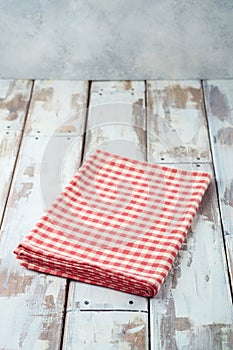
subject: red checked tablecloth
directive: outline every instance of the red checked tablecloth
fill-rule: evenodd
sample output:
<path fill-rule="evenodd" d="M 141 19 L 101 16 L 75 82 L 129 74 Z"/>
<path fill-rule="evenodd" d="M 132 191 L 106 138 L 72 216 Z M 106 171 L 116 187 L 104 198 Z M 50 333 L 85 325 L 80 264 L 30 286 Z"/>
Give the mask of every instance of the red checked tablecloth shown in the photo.
<path fill-rule="evenodd" d="M 169 167 L 156 165 L 123 157 L 98 150 L 86 160 L 63 191 L 14 252 L 23 266 L 42 272 L 119 290 L 148 297 L 156 295 L 170 268 L 184 239 L 206 189 L 210 181 L 210 175 L 204 172 L 190 171 L 184 171 Z"/>

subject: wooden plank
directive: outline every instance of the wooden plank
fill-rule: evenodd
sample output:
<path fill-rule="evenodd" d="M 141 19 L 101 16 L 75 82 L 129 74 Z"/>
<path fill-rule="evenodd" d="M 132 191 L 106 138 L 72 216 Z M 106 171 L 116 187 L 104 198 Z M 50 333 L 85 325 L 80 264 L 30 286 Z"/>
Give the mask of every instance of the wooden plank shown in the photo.
<path fill-rule="evenodd" d="M 33 113 L 31 113 L 30 118 L 26 126 L 26 135 L 38 139 L 38 137 L 49 137 L 47 141 L 46 149 L 41 160 L 41 170 L 40 174 L 41 188 L 41 192 L 46 208 L 50 205 L 56 197 L 61 191 L 64 184 L 70 180 L 70 174 L 72 174 L 79 168 L 82 149 L 82 144 L 84 133 L 84 116 L 86 115 L 87 93 L 88 86 L 86 82 L 56 81 L 50 83 L 50 81 L 37 81 L 35 85 L 35 92 L 32 101 L 32 105 Z M 57 173 L 55 169 L 59 169 Z"/>
<path fill-rule="evenodd" d="M 86 284 L 78 282 L 71 282 L 70 289 L 69 300 L 69 304 L 73 306 L 76 310 L 109 310 L 114 310 L 137 311 L 144 312 L 148 309 L 147 305 L 147 301 L 145 298 L 109 289 L 103 287 Z"/>
<path fill-rule="evenodd" d="M 76 143 L 82 141 L 74 135 L 68 137 L 58 128 L 64 125 L 76 109 L 76 115 L 81 111 L 78 103 L 70 109 L 69 116 L 67 104 L 63 105 L 63 101 L 72 101 L 72 95 L 80 94 L 82 101 L 87 100 L 87 84 L 83 82 L 47 82 L 36 82 L 27 124 L 27 132 L 30 128 L 30 133 L 24 136 L 10 195 L 6 214 L 4 218 L 2 236 L 0 247 L 1 264 L 0 277 L 0 306 L 2 322 L 0 330 L 0 349 L 60 349 L 61 333 L 62 329 L 65 298 L 66 280 L 61 278 L 38 273 L 21 267 L 12 252 L 17 245 L 29 231 L 48 204 L 43 197 L 43 191 L 53 186 L 53 182 L 42 182 L 41 172 L 43 171 L 41 165 L 46 159 L 48 164 L 44 164 L 48 169 L 52 168 L 55 176 L 58 180 L 59 186 L 63 186 L 66 178 L 61 175 L 63 171 L 67 172 L 67 176 L 71 177 L 80 155 Z M 42 89 L 53 89 L 53 95 L 50 106 L 41 104 L 37 99 L 38 93 Z M 78 124 L 83 130 L 85 122 L 85 111 L 80 115 Z M 62 164 L 56 161 L 56 157 L 60 157 L 64 156 Z M 49 118 L 47 118 L 48 107 L 50 111 Z M 32 124 L 36 119 L 36 125 Z M 54 113 L 50 112 L 53 108 Z M 47 199 L 51 201 L 52 197 Z"/>
<path fill-rule="evenodd" d="M 2 217 L 11 181 L 14 166 L 21 138 L 22 131 L 25 119 L 33 82 L 29 81 L 22 81 L 0 80 L 0 170 L 0 217 Z"/>
<path fill-rule="evenodd" d="M 6 132 L 18 130 L 22 130 L 24 123 L 25 118 L 25 114 L 29 100 L 31 92 L 32 85 L 32 81 L 28 80 L 0 80 L 0 128 L 1 132 L 5 131 Z"/>
<path fill-rule="evenodd" d="M 221 213 L 226 245 L 227 255 L 231 279 L 232 291 L 233 293 L 233 161 L 232 163 L 233 155 L 233 80 L 227 81 L 208 81 L 204 82 L 204 87 L 208 124 L 209 122 L 210 137 L 212 148 L 219 196 Z"/>
<path fill-rule="evenodd" d="M 231 309 L 232 304 L 227 273 L 227 267 L 224 252 L 219 212 L 215 187 L 213 182 L 205 196 L 198 214 L 195 219 L 186 240 L 183 245 L 170 273 L 156 298 L 152 298 L 150 303 L 151 311 L 151 349 L 209 349 L 227 349 L 231 347 L 233 334 Z M 212 171 L 209 164 L 203 164 L 204 160 L 210 161 L 208 145 L 207 141 L 202 140 L 202 131 L 207 129 L 203 113 L 196 113 L 195 117 L 198 122 L 196 128 L 194 122 L 194 115 L 192 109 L 190 111 L 190 102 L 187 106 L 186 113 L 174 114 L 175 125 L 179 125 L 178 129 L 174 128 L 174 133 L 178 132 L 178 138 L 174 137 L 171 143 L 167 143 L 165 155 L 161 153 L 161 148 L 150 146 L 151 138 L 148 138 L 148 160 L 161 162 L 160 156 L 164 155 L 164 161 L 174 162 L 174 166 L 189 170 L 194 169 Z M 158 118 L 158 114 L 149 114 L 148 126 L 151 134 L 162 140 L 166 139 L 167 117 Z M 174 91 L 174 96 L 169 100 L 168 109 L 174 100 L 177 106 L 182 105 L 182 95 Z M 153 111 L 161 109 L 161 100 L 151 99 L 151 94 L 149 98 Z M 190 133 L 193 137 L 187 136 L 190 143 L 179 136 L 188 132 L 187 124 L 190 118 Z M 173 149 L 182 149 L 183 145 L 187 151 L 185 155 L 176 154 Z M 190 92 L 189 83 L 182 82 L 182 86 L 187 85 L 186 89 Z M 171 90 L 167 86 L 168 91 L 172 90 L 175 83 L 171 82 Z M 187 121 L 182 124 L 184 115 Z M 159 120 L 153 122 L 152 117 Z M 168 134 L 172 138 L 170 128 Z M 187 162 L 181 165 L 182 161 Z M 199 133 L 198 128 L 202 129 Z"/>
<path fill-rule="evenodd" d="M 151 300 L 151 338 L 152 350 L 163 349 L 231 349 L 233 333 L 232 306 L 229 284 L 228 283 L 221 228 L 216 195 L 216 191 L 213 183 L 212 183 L 205 196 L 199 212 L 175 261 L 171 272 L 168 276 L 157 297 Z M 210 171 L 210 168 L 202 164 L 200 168 Z"/>
<path fill-rule="evenodd" d="M 92 82 L 91 96 L 89 108 L 87 131 L 86 139 L 85 156 L 95 151 L 97 147 L 103 150 L 121 155 L 144 160 L 146 143 L 145 136 L 146 121 L 145 120 L 145 88 L 143 82 L 132 82 L 126 81 L 124 82 Z"/>
<path fill-rule="evenodd" d="M 147 81 L 147 111 L 148 119 L 147 123 L 148 143 L 148 159 L 150 162 L 163 163 L 191 162 L 209 162 L 211 159 L 209 147 L 207 128 L 204 117 L 204 109 L 201 85 L 199 81 Z"/>
<path fill-rule="evenodd" d="M 26 133 L 31 135 L 38 134 L 38 130 L 41 135 L 50 135 L 56 131 L 58 134 L 80 134 L 80 126 L 79 121 L 86 112 L 86 94 L 81 91 L 82 87 L 86 90 L 87 86 L 87 82 L 63 81 L 49 81 L 43 80 L 41 81 L 36 81 L 35 90 L 31 104 L 31 108 L 34 110 L 30 117 L 30 121 L 26 126 Z"/>
<path fill-rule="evenodd" d="M 120 349 L 129 350 L 133 349 L 138 350 L 146 350 L 148 347 L 148 321 L 147 313 L 116 311 L 106 312 L 102 311 L 86 311 L 84 312 L 75 310 L 71 309 L 68 309 L 70 321 L 66 330 L 65 335 L 66 343 L 65 348 L 68 350 L 74 349 L 91 350 L 104 350 L 102 349 L 111 350 Z M 67 332 L 69 336 L 66 335 Z"/>
<path fill-rule="evenodd" d="M 123 330 L 116 332 L 116 328 L 125 329 L 123 324 L 134 325 L 136 329 L 140 326 L 142 311 L 147 313 L 147 299 L 141 297 L 104 288 L 95 286 L 87 285 L 72 281 L 70 284 L 69 297 L 69 304 L 67 313 L 63 349 L 112 349 L 116 348 L 123 349 L 131 349 L 133 345 L 129 342 L 135 341 L 134 349 L 147 349 L 147 330 L 143 328 L 143 337 L 139 334 L 135 337 L 130 338 L 124 336 Z M 130 156 L 137 159 L 145 159 L 145 87 L 143 82 L 94 82 L 91 87 L 90 106 L 88 115 L 87 132 L 85 148 L 85 155 L 86 157 L 93 152 L 97 148 L 126 156 Z M 147 314 L 143 313 L 143 322 L 146 322 Z"/>

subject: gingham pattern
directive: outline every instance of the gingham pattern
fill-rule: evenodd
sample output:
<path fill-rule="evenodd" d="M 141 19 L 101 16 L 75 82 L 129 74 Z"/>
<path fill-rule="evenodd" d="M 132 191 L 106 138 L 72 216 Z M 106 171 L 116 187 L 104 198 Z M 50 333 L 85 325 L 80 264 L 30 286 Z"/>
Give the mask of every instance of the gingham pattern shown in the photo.
<path fill-rule="evenodd" d="M 64 190 L 14 252 L 23 266 L 43 272 L 73 279 L 88 283 L 104 286 L 143 296 L 152 296 L 156 295 L 170 268 L 184 239 L 204 193 L 210 181 L 210 175 L 204 172 L 188 171 L 183 171 L 165 166 L 161 166 L 122 157 L 98 150 L 87 159 Z"/>

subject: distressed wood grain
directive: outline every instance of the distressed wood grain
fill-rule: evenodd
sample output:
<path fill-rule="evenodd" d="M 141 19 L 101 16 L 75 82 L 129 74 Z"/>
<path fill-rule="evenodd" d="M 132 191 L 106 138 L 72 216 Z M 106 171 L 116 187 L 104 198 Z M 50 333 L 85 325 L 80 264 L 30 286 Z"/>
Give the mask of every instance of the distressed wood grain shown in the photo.
<path fill-rule="evenodd" d="M 25 117 L 25 113 L 29 100 L 31 92 L 32 85 L 32 81 L 28 80 L 0 80 L 0 128 L 1 132 L 6 131 L 11 131 L 22 130 L 24 123 Z"/>
<path fill-rule="evenodd" d="M 229 81 L 208 81 L 204 82 L 205 99 L 206 103 L 207 116 L 209 125 L 210 137 L 212 148 L 217 182 L 222 220 L 225 238 L 228 261 L 231 279 L 231 284 L 233 287 L 233 160 L 233 80 Z"/>
<path fill-rule="evenodd" d="M 228 280 L 220 220 L 215 187 L 213 181 L 206 193 L 198 213 L 175 261 L 172 269 L 160 291 L 157 297 L 151 300 L 151 338 L 152 350 L 159 349 L 230 349 L 232 344 L 233 331 L 232 304 Z M 199 168 L 206 171 L 211 171 L 211 167 L 203 164 Z"/>
<path fill-rule="evenodd" d="M 40 133 L 43 135 L 50 135 L 55 132 L 61 136 L 65 134 L 78 135 L 82 134 L 82 128 L 80 124 L 80 120 L 86 111 L 86 91 L 88 83 L 87 82 L 67 81 L 53 81 L 53 82 L 44 80 L 40 81 L 39 80 L 35 82 L 35 87 L 31 102 L 31 109 L 33 110 L 33 114 L 31 114 L 30 119 L 26 126 L 26 133 L 32 135 Z"/>
<path fill-rule="evenodd" d="M 171 271 L 157 296 L 150 300 L 149 309 L 147 299 L 101 287 L 70 281 L 66 311 L 65 306 L 67 283 L 64 279 L 34 272 L 21 267 L 11 252 L 30 229 L 46 207 L 52 202 L 80 164 L 83 142 L 85 138 L 85 158 L 97 148 L 142 160 L 160 163 L 173 163 L 178 167 L 210 171 L 214 180 L 211 160 L 206 121 L 203 111 L 203 98 L 200 82 L 147 82 L 147 102 L 144 82 L 121 81 L 117 82 L 92 82 L 89 111 L 86 110 L 88 86 L 86 82 L 66 82 L 36 81 L 19 156 L 3 222 L 0 246 L 0 307 L 1 313 L 0 350 L 19 349 L 80 349 L 84 350 L 113 349 L 141 350 L 200 349 L 231 349 L 233 341 L 232 303 L 228 275 L 228 265 L 232 267 L 232 183 L 232 126 L 233 82 L 205 82 L 205 98 L 210 135 L 228 258 L 227 266 L 215 185 L 213 180 L 206 194 L 196 217 Z M 12 173 L 31 89 L 31 81 L 0 82 L 0 140 L 4 140 L 1 147 L 0 162 L 5 177 L 0 182 L 0 194 L 5 202 L 9 187 L 8 178 Z M 61 341 L 64 315 L 66 316 L 63 345 Z M 89 113 L 84 138 L 85 114 Z M 147 340 L 150 334 L 150 346 Z M 5 180 L 6 186 L 1 187 Z"/>
<path fill-rule="evenodd" d="M 21 149 L 13 180 L 2 228 L 2 237 L 0 247 L 1 264 L 0 269 L 0 306 L 2 321 L 0 329 L 0 348 L 5 350 L 12 349 L 16 350 L 21 349 L 60 349 L 61 335 L 65 300 L 66 280 L 61 278 L 38 273 L 21 267 L 14 256 L 12 251 L 28 232 L 41 215 L 48 203 L 53 200 L 54 194 L 58 195 L 66 180 L 72 176 L 74 171 L 74 165 L 78 165 L 80 154 L 77 144 L 83 141 L 79 138 L 85 123 L 85 113 L 81 113 L 79 104 L 70 108 L 70 116 L 68 112 L 67 102 L 72 100 L 72 95 L 80 94 L 82 101 L 87 100 L 87 84 L 83 82 L 54 82 L 36 82 L 26 126 L 27 131 L 24 135 Z M 56 101 L 57 109 L 50 113 L 47 120 L 47 112 L 49 104 L 45 107 L 37 97 L 40 89 L 53 89 L 53 96 L 51 100 L 51 109 L 55 108 L 52 101 Z M 80 128 L 78 134 L 63 133 L 59 128 L 65 125 L 76 109 L 77 121 Z M 58 193 L 52 192 L 48 198 L 43 196 L 53 185 L 57 181 L 56 189 Z M 47 173 L 54 173 L 54 178 L 43 179 L 42 173 L 47 167 Z M 62 157 L 62 162 L 56 160 Z M 66 101 L 64 106 L 62 101 Z"/>
<path fill-rule="evenodd" d="M 85 157 L 96 150 L 96 148 L 122 155 L 139 159 L 144 159 L 146 143 L 145 136 L 146 125 L 145 112 L 145 87 L 144 82 L 132 82 L 127 81 L 123 82 L 92 82 L 91 97 L 89 107 L 87 130 L 86 138 Z"/>
<path fill-rule="evenodd" d="M 13 171 L 20 142 L 28 105 L 32 87 L 32 81 L 23 81 L 1 80 L 0 83 L 0 217 L 2 217 L 11 181 Z"/>
<path fill-rule="evenodd" d="M 147 112 L 148 118 L 147 125 L 148 151 L 148 160 L 152 162 L 168 163 L 187 162 L 208 162 L 211 160 L 206 122 L 204 118 L 204 109 L 202 89 L 199 81 L 147 81 Z"/>
<path fill-rule="evenodd" d="M 74 281 L 76 282 L 71 282 L 70 289 L 69 302 L 75 309 L 80 310 L 100 310 L 105 311 L 116 310 L 135 311 L 146 312 L 148 309 L 147 301 L 145 298 L 109 289 L 103 287 L 86 284 Z"/>
<path fill-rule="evenodd" d="M 167 278 L 158 295 L 150 301 L 151 313 L 151 350 L 164 349 L 230 349 L 233 334 L 232 306 L 226 260 L 224 253 L 224 243 L 222 235 L 216 191 L 213 182 L 206 193 L 197 216 Z M 166 152 L 161 154 L 161 147 L 153 142 L 153 138 L 148 135 L 148 159 L 153 162 L 174 163 L 175 166 L 183 169 L 212 171 L 209 163 L 211 159 L 207 133 L 207 126 L 203 110 L 203 102 L 201 97 L 201 108 L 194 100 L 193 87 L 198 95 L 202 96 L 199 82 L 190 82 L 182 82 L 179 88 L 176 82 L 150 82 L 148 93 L 149 103 L 152 111 L 158 111 L 154 113 L 148 113 L 148 122 L 149 132 L 160 140 L 172 139 L 166 145 Z M 172 117 L 167 117 L 164 113 L 165 106 L 172 113 Z M 150 90 L 153 85 L 158 93 L 151 94 Z M 185 154 L 179 152 L 185 148 Z M 184 88 L 187 93 L 184 99 Z M 197 108 L 197 112 L 193 112 L 193 108 Z M 174 149 L 180 150 L 177 154 Z"/>
<path fill-rule="evenodd" d="M 75 349 L 90 350 L 104 350 L 102 349 L 111 350 L 119 349 L 130 350 L 146 350 L 148 347 L 148 318 L 146 313 L 117 311 L 105 312 L 107 311 L 77 311 L 70 308 L 68 309 L 70 321 L 65 333 L 65 343 L 64 345 L 67 350 Z M 66 336 L 67 331 L 70 336 Z"/>
<path fill-rule="evenodd" d="M 71 281 L 69 292 L 69 304 L 67 312 L 63 349 L 131 349 L 139 350 L 148 348 L 147 333 L 147 327 L 128 336 L 127 327 L 137 329 L 141 327 L 141 318 L 147 325 L 147 299 L 137 296 L 101 287 L 93 286 Z M 86 157 L 98 148 L 111 152 L 139 159 L 145 159 L 145 97 L 144 93 L 145 87 L 143 82 L 93 82 L 91 87 L 90 104 L 88 113 L 86 141 L 84 152 Z"/>

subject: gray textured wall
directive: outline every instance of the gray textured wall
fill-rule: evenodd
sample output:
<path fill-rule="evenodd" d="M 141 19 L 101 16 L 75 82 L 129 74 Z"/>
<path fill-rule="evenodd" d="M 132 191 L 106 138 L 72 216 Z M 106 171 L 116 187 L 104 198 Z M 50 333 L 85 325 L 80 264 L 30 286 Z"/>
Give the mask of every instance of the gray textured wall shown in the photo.
<path fill-rule="evenodd" d="M 151 79 L 225 78 L 233 77 L 233 0 L 114 0 L 4 0 L 0 0 L 0 78 L 45 78 L 68 79 Z"/>

